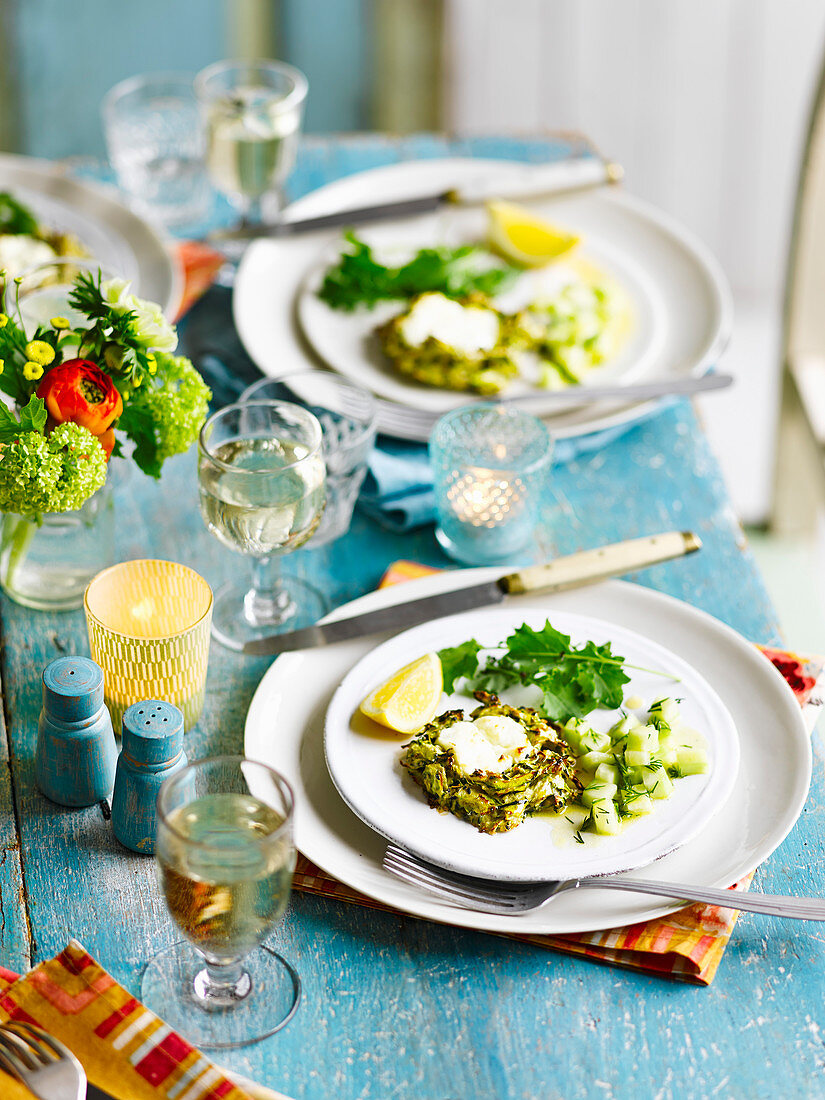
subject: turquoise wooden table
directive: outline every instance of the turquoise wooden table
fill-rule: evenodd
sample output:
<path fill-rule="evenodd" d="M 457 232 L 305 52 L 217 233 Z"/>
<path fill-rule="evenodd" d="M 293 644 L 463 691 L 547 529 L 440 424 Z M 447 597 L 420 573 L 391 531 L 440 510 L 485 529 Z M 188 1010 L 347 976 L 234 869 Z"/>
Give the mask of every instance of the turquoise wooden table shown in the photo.
<path fill-rule="evenodd" d="M 227 1064 L 298 1099 L 527 1100 L 561 1097 L 646 1098 L 825 1096 L 824 934 L 822 926 L 745 915 L 740 919 L 715 982 L 707 990 L 602 966 L 499 938 L 297 894 L 272 942 L 299 966 L 305 998 L 292 1024 L 268 1041 L 224 1056 Z M 122 850 L 97 808 L 72 813 L 47 802 L 34 787 L 34 752 L 41 670 L 55 655 L 88 651 L 83 615 L 33 613 L 2 599 L 2 669 L 7 763 L 0 776 L 2 855 L 0 862 L 0 962 L 19 970 L 55 954 L 74 936 L 125 985 L 136 992 L 145 960 L 177 938 L 156 887 L 153 862 Z M 633 578 L 703 608 L 757 642 L 779 642 L 774 614 L 729 502 L 718 468 L 690 406 L 679 402 L 606 447 L 555 470 L 543 520 L 545 545 L 559 553 L 671 528 L 696 530 L 705 550 L 674 567 L 658 566 Z M 197 510 L 193 454 L 171 461 L 159 485 L 133 473 L 118 486 L 118 556 L 184 559 L 217 586 L 240 562 L 204 532 Z M 292 556 L 286 567 L 313 579 L 338 604 L 373 589 L 387 565 L 400 556 L 447 568 L 429 527 L 407 536 L 392 535 L 358 514 L 347 537 L 330 546 Z M 434 137 L 400 141 L 368 136 L 307 143 L 291 183 L 295 196 L 343 174 L 404 158 L 460 153 L 537 160 L 560 151 L 550 140 L 447 142 Z M 245 713 L 268 662 L 247 659 L 212 646 L 204 716 L 186 741 L 190 758 L 241 749 Z M 824 893 L 825 821 L 822 746 L 815 738 L 814 782 L 806 810 L 789 838 L 759 872 L 754 887 L 767 892 Z M 214 381 L 219 399 L 239 381 L 216 369 L 233 351 L 223 292 L 217 291 L 184 325 L 184 345 Z M 255 372 L 238 357 L 236 371 L 248 379 Z"/>

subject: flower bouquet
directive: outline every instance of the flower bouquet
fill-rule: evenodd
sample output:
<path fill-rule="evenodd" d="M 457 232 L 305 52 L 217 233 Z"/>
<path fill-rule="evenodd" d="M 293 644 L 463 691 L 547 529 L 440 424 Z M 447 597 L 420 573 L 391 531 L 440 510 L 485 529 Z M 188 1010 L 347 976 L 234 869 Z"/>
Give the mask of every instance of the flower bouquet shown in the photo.
<path fill-rule="evenodd" d="M 11 597 L 32 607 L 79 607 L 86 581 L 105 563 L 91 562 L 84 566 L 82 552 L 61 576 L 57 561 L 49 576 L 46 561 L 27 569 L 37 532 L 53 524 L 60 530 L 60 541 L 65 543 L 69 516 L 77 529 L 91 526 L 103 509 L 101 502 L 111 459 L 128 457 L 145 473 L 158 478 L 165 459 L 189 449 L 206 417 L 211 391 L 188 359 L 174 355 L 177 334 L 158 306 L 130 294 L 130 283 L 120 279 L 103 280 L 100 273 L 78 272 L 67 303 L 76 322 L 57 315 L 45 323 L 27 325 L 20 310 L 18 277 L 8 313 L 0 313 L 0 389 L 12 402 L 0 405 L 0 512 L 4 515 L 0 537 L 0 584 Z M 86 543 L 93 557 L 94 534 Z"/>

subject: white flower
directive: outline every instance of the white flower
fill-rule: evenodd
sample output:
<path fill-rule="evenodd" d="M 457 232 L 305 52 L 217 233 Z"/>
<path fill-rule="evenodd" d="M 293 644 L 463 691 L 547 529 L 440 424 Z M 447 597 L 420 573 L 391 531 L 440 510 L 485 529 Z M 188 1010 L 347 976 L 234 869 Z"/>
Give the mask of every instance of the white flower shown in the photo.
<path fill-rule="evenodd" d="M 159 305 L 129 293 L 130 282 L 122 279 L 111 279 L 101 284 L 101 291 L 105 301 L 119 313 L 131 312 L 135 315 L 131 323 L 132 333 L 145 348 L 170 353 L 174 351 L 178 342 L 175 328 L 165 317 Z"/>

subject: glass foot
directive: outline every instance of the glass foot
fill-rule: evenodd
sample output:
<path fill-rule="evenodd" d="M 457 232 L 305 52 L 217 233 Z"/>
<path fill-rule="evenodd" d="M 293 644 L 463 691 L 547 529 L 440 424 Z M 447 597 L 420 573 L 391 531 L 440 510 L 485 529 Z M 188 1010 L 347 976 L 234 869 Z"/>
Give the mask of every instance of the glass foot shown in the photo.
<path fill-rule="evenodd" d="M 282 576 L 277 595 L 266 598 L 260 594 L 252 595 L 247 578 L 226 584 L 215 591 L 212 618 L 212 636 L 221 644 L 238 652 L 246 642 L 259 638 L 312 625 L 331 610 L 331 606 L 324 594 L 303 580 L 290 576 Z"/>
<path fill-rule="evenodd" d="M 141 1001 L 194 1046 L 210 1048 L 233 1048 L 253 1043 L 273 1034 L 285 1026 L 295 1014 L 301 1000 L 301 982 L 297 972 L 283 957 L 266 947 L 255 948 L 243 961 L 244 976 L 235 997 L 201 1001 L 198 994 L 203 990 L 204 961 L 187 942 L 182 941 L 162 952 L 147 964 L 141 984 Z"/>

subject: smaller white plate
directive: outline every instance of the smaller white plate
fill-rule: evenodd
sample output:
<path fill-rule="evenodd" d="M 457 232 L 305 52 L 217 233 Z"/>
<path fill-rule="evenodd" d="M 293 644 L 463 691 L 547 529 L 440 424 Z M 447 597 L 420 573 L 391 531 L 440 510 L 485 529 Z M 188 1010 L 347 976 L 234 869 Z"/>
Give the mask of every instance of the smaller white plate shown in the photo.
<path fill-rule="evenodd" d="M 475 395 L 425 386 L 399 373 L 382 351 L 374 330 L 407 308 L 405 302 L 393 301 L 349 312 L 333 309 L 317 295 L 326 271 L 337 262 L 346 245 L 340 239 L 326 249 L 306 277 L 297 302 L 298 320 L 308 341 L 319 356 L 345 376 L 390 401 L 437 416 L 475 399 Z M 659 289 L 632 257 L 605 243 L 592 241 L 580 251 L 579 259 L 611 282 L 627 303 L 631 329 L 616 356 L 586 376 L 583 386 L 628 383 L 654 374 L 664 347 L 667 329 L 667 307 Z M 394 253 L 398 246 L 409 246 L 391 261 L 402 264 L 420 248 L 485 239 L 485 215 L 482 210 L 451 210 L 448 224 L 444 216 L 419 219 L 416 237 L 410 242 L 410 226 L 394 225 L 364 228 L 359 235 L 381 255 Z M 496 306 L 508 313 L 551 295 L 567 283 L 581 281 L 579 265 L 561 261 L 549 268 L 520 274 L 515 284 L 493 301 Z M 571 408 L 557 405 L 544 391 L 518 378 L 507 388 L 504 397 L 532 396 L 531 413 L 550 417 L 564 414 Z"/>
<path fill-rule="evenodd" d="M 453 815 L 431 809 L 421 789 L 400 764 L 402 746 L 410 738 L 394 734 L 361 715 L 357 708 L 364 697 L 401 667 L 424 654 L 476 637 L 483 645 L 495 646 L 523 622 L 539 630 L 549 616 L 542 608 L 508 607 L 473 611 L 417 626 L 378 646 L 353 667 L 332 698 L 325 723 L 325 748 L 328 771 L 345 802 L 371 828 L 430 862 L 466 874 L 499 880 L 562 879 L 617 873 L 645 866 L 695 838 L 726 801 L 735 783 L 739 764 L 739 744 L 735 724 L 719 696 L 689 664 L 662 646 L 626 628 L 595 618 L 562 611 L 552 616 L 553 627 L 571 636 L 574 645 L 611 642 L 614 652 L 624 657 L 630 682 L 624 686 L 625 699 L 638 694 L 647 706 L 666 695 L 679 697 L 681 717 L 705 739 L 710 763 L 709 772 L 676 780 L 672 797 L 657 803 L 651 814 L 627 822 L 617 836 L 583 835 L 584 844 L 574 840 L 575 828 L 561 815 L 533 815 L 508 833 L 489 835 Z M 462 706 L 467 713 L 478 704 L 466 695 L 456 693 L 443 700 L 438 713 Z M 621 716 L 617 711 L 595 711 L 586 720 L 595 728 L 606 730 Z"/>

